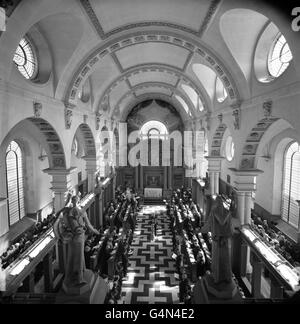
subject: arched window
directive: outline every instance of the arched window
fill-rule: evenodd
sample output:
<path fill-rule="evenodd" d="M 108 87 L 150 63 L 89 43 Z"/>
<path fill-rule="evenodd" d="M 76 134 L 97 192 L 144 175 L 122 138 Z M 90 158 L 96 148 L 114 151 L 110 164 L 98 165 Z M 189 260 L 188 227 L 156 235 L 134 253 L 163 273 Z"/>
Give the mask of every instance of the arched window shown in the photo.
<path fill-rule="evenodd" d="M 23 38 L 22 38 L 15 52 L 15 54 L 13 60 L 17 67 L 19 71 L 26 79 L 31 80 L 35 78 L 37 74 L 37 61 L 35 53 L 32 45 L 29 40 L 25 37 Z"/>
<path fill-rule="evenodd" d="M 228 136 L 226 140 L 224 151 L 226 159 L 230 162 L 233 160 L 235 151 L 234 144 L 232 137 L 233 136 Z"/>
<path fill-rule="evenodd" d="M 75 136 L 72 144 L 72 153 L 77 157 L 79 157 L 79 147 L 78 140 Z"/>
<path fill-rule="evenodd" d="M 9 145 L 6 152 L 6 166 L 7 188 L 8 204 L 9 224 L 10 226 L 17 222 L 25 216 L 24 195 L 24 189 L 23 166 L 23 161 L 22 152 L 18 144 L 14 140 Z"/>
<path fill-rule="evenodd" d="M 299 222 L 299 207 L 298 202 L 296 202 L 300 200 L 300 148 L 298 143 L 294 142 L 288 146 L 284 156 L 284 176 L 283 181 L 282 204 L 282 212 L 281 210 L 283 220 L 295 227 L 298 228 Z"/>
<path fill-rule="evenodd" d="M 150 122 L 146 122 L 141 128 L 140 133 L 142 139 L 148 139 L 155 138 L 163 140 L 166 139 L 167 135 L 168 135 L 168 131 L 165 125 L 162 123 L 158 121 L 148 121 Z"/>
<path fill-rule="evenodd" d="M 216 80 L 216 97 L 218 102 L 221 103 L 225 101 L 228 96 L 228 94 L 225 87 L 224 87 L 223 83 L 219 77 L 217 77 Z"/>
<path fill-rule="evenodd" d="M 268 61 L 268 69 L 270 74 L 272 78 L 276 78 L 283 74 L 284 72 L 288 67 L 290 63 L 290 62 L 293 58 L 291 51 L 287 42 L 285 38 L 282 34 L 279 34 L 274 41 L 269 54 Z"/>

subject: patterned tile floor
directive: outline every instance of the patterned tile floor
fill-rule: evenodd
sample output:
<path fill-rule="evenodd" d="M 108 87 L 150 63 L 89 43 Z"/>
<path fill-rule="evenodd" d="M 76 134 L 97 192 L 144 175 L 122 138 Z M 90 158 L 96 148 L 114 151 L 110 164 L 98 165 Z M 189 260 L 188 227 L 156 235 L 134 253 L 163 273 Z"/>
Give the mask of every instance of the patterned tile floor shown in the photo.
<path fill-rule="evenodd" d="M 179 303 L 179 299 L 178 294 L 179 290 L 178 286 L 179 282 L 175 277 L 175 265 L 172 257 L 172 240 L 171 233 L 169 229 L 169 221 L 166 215 L 166 211 L 164 206 L 143 206 L 143 207 L 137 218 L 137 223 L 133 239 L 132 246 L 133 253 L 129 259 L 128 276 L 126 281 L 123 281 L 122 290 L 122 297 L 119 303 L 130 304 L 138 304 L 142 303 L 149 304 L 172 304 Z M 151 227 L 150 216 L 155 211 L 158 213 L 157 218 L 158 222 L 156 239 L 151 242 Z"/>

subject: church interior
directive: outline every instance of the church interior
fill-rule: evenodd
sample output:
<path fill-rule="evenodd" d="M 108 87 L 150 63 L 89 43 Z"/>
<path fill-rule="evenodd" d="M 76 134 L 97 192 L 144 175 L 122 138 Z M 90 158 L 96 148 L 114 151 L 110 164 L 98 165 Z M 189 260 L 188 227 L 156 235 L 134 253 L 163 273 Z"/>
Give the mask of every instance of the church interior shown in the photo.
<path fill-rule="evenodd" d="M 0 304 L 275 304 L 299 302 L 300 280 L 300 33 L 291 28 L 293 18 L 268 1 L 238 0 L 0 0 L 0 211 Z"/>

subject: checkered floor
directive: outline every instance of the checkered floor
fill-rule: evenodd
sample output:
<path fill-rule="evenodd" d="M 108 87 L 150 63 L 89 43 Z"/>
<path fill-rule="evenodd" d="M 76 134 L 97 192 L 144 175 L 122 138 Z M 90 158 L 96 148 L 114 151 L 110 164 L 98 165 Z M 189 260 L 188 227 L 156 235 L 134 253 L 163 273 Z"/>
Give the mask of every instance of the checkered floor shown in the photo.
<path fill-rule="evenodd" d="M 119 303 L 130 304 L 139 304 L 143 303 L 148 304 L 170 304 L 179 303 L 179 299 L 178 294 L 179 290 L 178 286 L 179 282 L 175 277 L 175 267 L 174 262 L 171 257 L 172 255 L 172 240 L 171 233 L 169 229 L 169 221 L 166 215 L 166 211 L 164 206 L 143 206 L 142 211 L 138 214 L 137 223 L 132 244 L 133 254 L 129 257 L 128 277 L 126 281 L 123 281 L 122 290 L 122 297 Z M 157 229 L 157 235 L 155 239 L 151 241 L 151 227 L 150 216 L 153 212 L 157 213 L 158 226 Z"/>

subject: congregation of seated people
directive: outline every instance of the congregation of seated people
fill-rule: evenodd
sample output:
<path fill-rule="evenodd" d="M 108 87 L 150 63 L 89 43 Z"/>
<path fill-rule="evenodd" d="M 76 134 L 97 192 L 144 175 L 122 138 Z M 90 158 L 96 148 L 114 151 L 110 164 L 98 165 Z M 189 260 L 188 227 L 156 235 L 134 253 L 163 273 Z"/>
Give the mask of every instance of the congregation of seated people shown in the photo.
<path fill-rule="evenodd" d="M 117 304 L 121 297 L 122 285 L 122 280 L 126 277 L 128 265 L 128 257 L 132 254 L 131 245 L 136 222 L 136 213 L 139 207 L 139 198 L 129 187 L 124 191 L 119 187 L 118 187 L 115 194 L 115 199 L 108 204 L 104 214 L 104 232 L 102 237 L 99 241 L 97 248 L 98 252 L 94 251 L 94 255 L 97 254 L 96 269 L 103 278 L 107 281 L 108 287 L 108 293 L 106 296 L 105 303 L 110 304 Z"/>
<path fill-rule="evenodd" d="M 295 267 L 300 267 L 300 248 L 299 244 L 294 243 L 289 239 L 281 232 L 276 228 L 276 222 L 264 219 L 256 214 L 257 213 L 252 212 L 251 217 L 251 227 L 255 232 L 259 234 L 262 239 L 270 246 L 275 248 L 275 250 L 281 254 L 289 263 Z"/>
<path fill-rule="evenodd" d="M 53 226 L 56 218 L 54 214 L 50 214 L 44 220 L 36 222 L 33 226 L 11 243 L 6 250 L 2 254 L 0 257 L 0 266 L 2 270 L 6 269 L 9 265 L 13 263 L 21 254 L 30 248 L 49 228 Z"/>
<path fill-rule="evenodd" d="M 203 225 L 203 216 L 198 206 L 193 202 L 191 190 L 182 188 L 173 192 L 170 202 L 165 201 L 167 209 L 167 214 L 170 219 L 170 227 L 173 237 L 173 248 L 176 267 L 180 282 L 179 286 L 180 290 L 179 294 L 180 302 L 190 303 L 192 299 L 191 292 L 191 282 L 195 282 L 200 277 L 210 270 L 211 264 L 211 246 L 212 244 L 211 233 L 205 234 L 201 234 L 201 228 Z"/>

